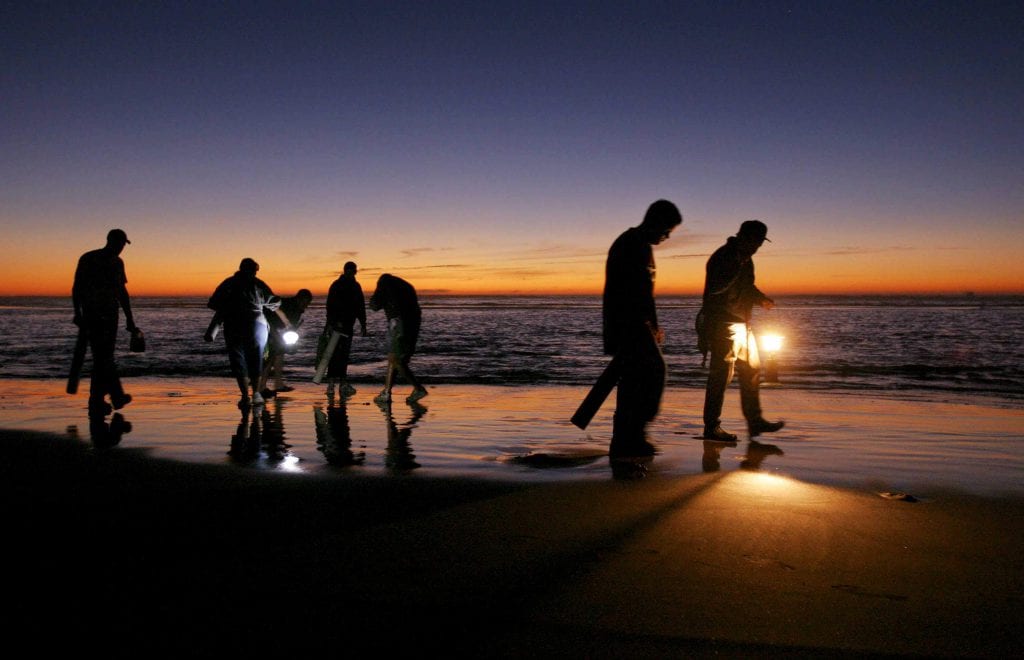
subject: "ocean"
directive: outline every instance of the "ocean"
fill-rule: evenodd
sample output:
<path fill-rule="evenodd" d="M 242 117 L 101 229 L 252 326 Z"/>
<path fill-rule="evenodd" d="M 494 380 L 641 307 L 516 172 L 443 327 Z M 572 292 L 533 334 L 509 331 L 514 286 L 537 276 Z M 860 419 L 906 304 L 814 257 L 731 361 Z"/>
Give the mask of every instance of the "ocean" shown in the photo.
<path fill-rule="evenodd" d="M 776 332 L 785 338 L 775 357 L 781 382 L 787 389 L 917 391 L 942 396 L 966 393 L 1016 401 L 1024 398 L 1024 296 L 966 296 L 953 297 L 841 296 L 779 297 L 774 311 L 756 310 L 752 326 L 757 334 Z M 601 298 L 593 296 L 512 297 L 423 296 L 423 329 L 412 368 L 426 384 L 459 383 L 509 386 L 553 384 L 587 386 L 595 380 L 609 359 L 601 353 Z M 118 360 L 123 377 L 150 376 L 181 379 L 197 376 L 230 376 L 222 342 L 206 343 L 202 336 L 211 315 L 204 298 L 133 297 L 136 322 L 146 332 L 147 352 L 128 353 L 127 331 L 119 343 Z M 71 303 L 67 298 L 0 298 L 0 378 L 58 379 L 65 378 L 77 330 L 71 321 Z M 658 299 L 660 322 L 665 331 L 669 387 L 700 388 L 706 377 L 696 345 L 694 318 L 700 305 L 700 298 L 663 296 Z M 354 340 L 351 374 L 354 382 L 374 383 L 382 380 L 385 354 L 383 313 L 368 313 L 370 337 Z M 286 378 L 308 380 L 312 373 L 316 343 L 324 321 L 324 298 L 319 297 L 306 313 L 297 351 L 286 359 Z"/>

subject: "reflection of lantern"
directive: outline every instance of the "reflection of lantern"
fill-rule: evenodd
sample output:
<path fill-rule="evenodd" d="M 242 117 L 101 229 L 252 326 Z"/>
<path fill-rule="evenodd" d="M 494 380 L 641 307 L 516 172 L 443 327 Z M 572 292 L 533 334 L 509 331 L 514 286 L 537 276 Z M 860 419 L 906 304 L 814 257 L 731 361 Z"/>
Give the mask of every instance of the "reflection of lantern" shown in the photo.
<path fill-rule="evenodd" d="M 760 343 L 762 350 L 766 353 L 765 368 L 765 382 L 779 382 L 778 375 L 778 368 L 776 360 L 776 353 L 781 349 L 783 336 L 774 334 L 768 334 L 760 336 Z"/>

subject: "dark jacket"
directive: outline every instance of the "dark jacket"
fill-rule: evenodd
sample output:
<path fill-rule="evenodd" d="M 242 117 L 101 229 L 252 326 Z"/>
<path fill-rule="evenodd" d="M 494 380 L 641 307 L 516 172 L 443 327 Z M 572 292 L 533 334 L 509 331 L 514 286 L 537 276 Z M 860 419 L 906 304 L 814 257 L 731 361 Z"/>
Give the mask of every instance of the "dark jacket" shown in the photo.
<path fill-rule="evenodd" d="M 654 295 L 655 265 L 652 246 L 639 229 L 635 227 L 627 230 L 616 239 L 609 250 L 606 266 L 606 275 L 603 299 L 603 327 L 604 349 L 606 354 L 613 355 L 638 338 L 657 330 L 658 326 Z"/>
<path fill-rule="evenodd" d="M 119 306 L 128 305 L 127 282 L 123 260 L 116 254 L 104 248 L 84 253 L 80 258 L 75 273 L 72 294 L 75 313 L 91 321 L 98 317 L 107 318 L 117 316 Z M 130 307 L 125 307 L 126 313 L 130 311 Z"/>
<path fill-rule="evenodd" d="M 388 319 L 401 318 L 404 322 L 418 324 L 421 318 L 421 310 L 415 288 L 406 281 L 398 277 L 385 274 L 379 278 L 377 287 L 369 302 L 369 307 L 373 310 L 384 310 Z"/>
<path fill-rule="evenodd" d="M 333 282 L 329 289 L 326 304 L 326 319 L 327 325 L 340 328 L 344 332 L 351 333 L 356 320 L 360 321 L 362 327 L 366 328 L 366 315 L 364 294 L 360 284 L 353 276 L 344 274 Z"/>
<path fill-rule="evenodd" d="M 207 303 L 226 324 L 244 323 L 254 319 L 266 321 L 263 311 L 276 311 L 282 302 L 263 281 L 248 273 L 238 271 L 219 285 Z"/>
<path fill-rule="evenodd" d="M 713 253 L 706 264 L 706 277 L 703 298 L 703 310 L 707 322 L 720 323 L 749 322 L 753 306 L 758 305 L 767 298 L 755 285 L 754 265 L 751 257 L 741 254 L 737 248 L 735 237 L 730 237 L 725 244 Z"/>

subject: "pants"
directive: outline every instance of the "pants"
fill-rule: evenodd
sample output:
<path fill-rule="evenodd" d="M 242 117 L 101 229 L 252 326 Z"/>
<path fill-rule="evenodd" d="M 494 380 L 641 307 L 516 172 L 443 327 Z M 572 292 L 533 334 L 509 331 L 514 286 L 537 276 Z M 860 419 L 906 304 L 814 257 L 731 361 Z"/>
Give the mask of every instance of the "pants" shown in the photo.
<path fill-rule="evenodd" d="M 655 418 L 659 411 L 665 384 L 666 366 L 660 348 L 650 332 L 641 332 L 638 336 L 621 342 L 621 347 L 617 356 L 621 362 L 621 367 L 616 396 L 616 408 L 613 419 L 613 444 L 644 441 L 646 425 Z"/>
<path fill-rule="evenodd" d="M 118 326 L 118 317 L 115 313 L 113 316 L 92 316 L 88 322 L 87 329 L 89 343 L 93 361 L 90 385 L 90 402 L 102 402 L 108 393 L 113 401 L 125 397 L 115 360 L 115 349 Z"/>
<path fill-rule="evenodd" d="M 750 364 L 747 359 L 740 359 L 734 351 L 734 342 L 729 324 L 719 323 L 713 327 L 709 340 L 710 358 L 703 416 L 704 425 L 708 429 L 712 429 L 720 424 L 725 392 L 735 373 L 739 378 L 742 412 L 747 422 L 761 419 L 762 413 L 759 398 L 760 368 Z"/>
<path fill-rule="evenodd" d="M 224 337 L 232 373 L 239 380 L 240 386 L 245 378 L 254 386 L 258 385 L 263 366 L 263 355 L 268 337 L 268 326 L 261 316 L 251 319 L 224 321 Z"/>
<path fill-rule="evenodd" d="M 330 379 L 336 379 L 342 381 L 347 380 L 347 370 L 351 351 L 353 328 L 349 328 L 342 331 L 349 336 L 340 336 L 338 342 L 329 362 L 326 377 Z"/>

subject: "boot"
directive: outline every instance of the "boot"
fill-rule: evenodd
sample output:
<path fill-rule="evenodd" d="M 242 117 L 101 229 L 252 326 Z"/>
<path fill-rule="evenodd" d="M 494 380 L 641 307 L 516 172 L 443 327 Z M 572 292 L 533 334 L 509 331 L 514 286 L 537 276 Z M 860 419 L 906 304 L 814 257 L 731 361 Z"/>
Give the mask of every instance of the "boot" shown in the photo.
<path fill-rule="evenodd" d="M 785 422 L 781 420 L 774 422 L 767 421 L 763 418 L 758 418 L 748 422 L 748 429 L 750 437 L 755 437 L 763 433 L 772 433 L 780 430 L 785 426 Z"/>

